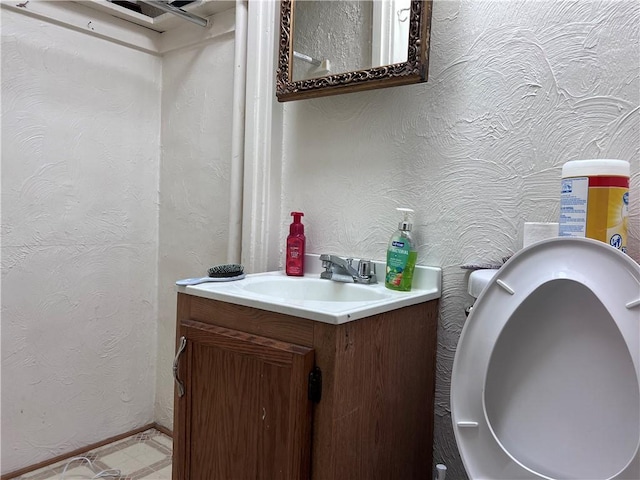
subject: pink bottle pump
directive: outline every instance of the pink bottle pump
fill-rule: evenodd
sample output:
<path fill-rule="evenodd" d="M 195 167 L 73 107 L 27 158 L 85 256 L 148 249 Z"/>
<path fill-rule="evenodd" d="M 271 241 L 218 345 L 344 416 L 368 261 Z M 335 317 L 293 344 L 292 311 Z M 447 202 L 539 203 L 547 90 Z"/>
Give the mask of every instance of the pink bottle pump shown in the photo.
<path fill-rule="evenodd" d="M 286 249 L 286 274 L 290 276 L 302 276 L 304 273 L 304 260 L 306 239 L 304 233 L 304 226 L 301 222 L 301 217 L 305 215 L 301 212 L 290 212 L 294 219 L 290 226 L 290 233 L 287 238 Z"/>

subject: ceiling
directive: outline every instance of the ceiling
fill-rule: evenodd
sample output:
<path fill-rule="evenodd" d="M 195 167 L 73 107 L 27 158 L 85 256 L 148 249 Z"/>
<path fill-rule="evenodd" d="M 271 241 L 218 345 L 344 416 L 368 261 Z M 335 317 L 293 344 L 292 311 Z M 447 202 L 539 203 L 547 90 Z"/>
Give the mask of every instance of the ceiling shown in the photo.
<path fill-rule="evenodd" d="M 108 0 L 76 0 L 76 2 L 88 7 L 96 9 L 113 16 L 159 32 L 163 32 L 189 22 L 171 13 L 165 13 L 152 7 L 134 1 L 120 0 L 116 3 Z M 192 1 L 182 0 L 175 5 L 191 13 L 205 18 L 229 9 L 235 6 L 235 0 L 198 0 Z M 192 28 L 201 28 L 194 24 Z M 130 4 L 126 7 L 122 5 Z"/>

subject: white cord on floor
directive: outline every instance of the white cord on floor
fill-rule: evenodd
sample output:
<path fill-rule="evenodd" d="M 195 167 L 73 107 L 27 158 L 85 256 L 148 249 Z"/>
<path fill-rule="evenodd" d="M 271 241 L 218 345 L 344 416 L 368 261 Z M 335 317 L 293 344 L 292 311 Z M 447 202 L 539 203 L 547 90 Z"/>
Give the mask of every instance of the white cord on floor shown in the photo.
<path fill-rule="evenodd" d="M 64 469 L 61 474 L 60 480 L 64 480 L 65 478 L 66 472 L 70 464 L 76 461 L 86 461 L 89 465 L 90 469 L 95 472 L 96 470 L 92 462 L 89 458 L 85 457 L 74 457 L 69 460 L 66 464 Z M 121 471 L 117 469 L 105 469 L 95 474 L 91 479 L 95 479 L 109 477 L 117 477 L 121 476 Z"/>

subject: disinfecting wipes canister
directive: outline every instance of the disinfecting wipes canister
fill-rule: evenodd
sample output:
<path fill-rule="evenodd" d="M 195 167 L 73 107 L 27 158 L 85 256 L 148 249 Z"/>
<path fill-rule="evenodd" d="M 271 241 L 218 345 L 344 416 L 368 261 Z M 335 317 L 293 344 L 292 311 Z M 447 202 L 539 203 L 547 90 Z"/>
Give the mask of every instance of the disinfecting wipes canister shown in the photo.
<path fill-rule="evenodd" d="M 599 160 L 584 160 L 570 161 L 563 165 L 560 209 L 559 236 L 586 237 L 602 241 L 626 253 L 628 204 L 629 200 L 629 188 L 630 166 L 628 162 L 621 160 L 601 159 Z"/>

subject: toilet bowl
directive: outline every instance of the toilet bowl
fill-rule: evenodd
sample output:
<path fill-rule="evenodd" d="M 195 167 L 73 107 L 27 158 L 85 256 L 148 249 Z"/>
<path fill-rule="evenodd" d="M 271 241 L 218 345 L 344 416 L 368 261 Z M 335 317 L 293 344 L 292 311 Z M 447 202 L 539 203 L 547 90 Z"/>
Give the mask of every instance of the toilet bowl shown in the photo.
<path fill-rule="evenodd" d="M 582 238 L 555 238 L 537 243 L 520 251 L 493 275 L 475 303 L 461 334 L 454 361 L 451 383 L 451 408 L 454 432 L 463 463 L 471 479 L 505 480 L 528 479 L 640 479 L 640 266 L 623 253 L 601 242 Z"/>

